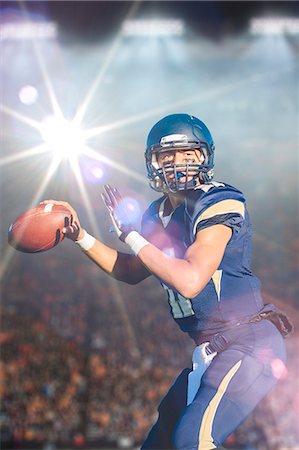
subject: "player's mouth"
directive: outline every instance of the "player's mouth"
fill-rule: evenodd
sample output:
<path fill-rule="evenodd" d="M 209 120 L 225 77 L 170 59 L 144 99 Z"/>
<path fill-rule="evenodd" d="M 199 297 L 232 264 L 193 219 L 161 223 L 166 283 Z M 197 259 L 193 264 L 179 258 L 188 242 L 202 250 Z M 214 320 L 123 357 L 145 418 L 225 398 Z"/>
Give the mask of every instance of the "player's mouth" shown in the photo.
<path fill-rule="evenodd" d="M 194 169 L 189 169 L 188 172 L 184 166 L 184 170 L 180 170 L 179 168 L 175 167 L 176 168 L 172 167 L 171 168 L 167 168 L 165 171 L 165 175 L 168 181 L 171 182 L 176 181 L 176 180 L 181 183 L 186 183 L 186 181 L 192 181 L 194 177 L 197 173 L 198 171 Z"/>

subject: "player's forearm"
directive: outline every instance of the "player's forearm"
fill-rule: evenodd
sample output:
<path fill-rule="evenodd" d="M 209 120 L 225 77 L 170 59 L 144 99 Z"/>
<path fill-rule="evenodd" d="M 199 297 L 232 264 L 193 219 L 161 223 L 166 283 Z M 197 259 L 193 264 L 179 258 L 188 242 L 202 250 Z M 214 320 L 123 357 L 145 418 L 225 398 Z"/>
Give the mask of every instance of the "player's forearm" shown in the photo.
<path fill-rule="evenodd" d="M 97 240 L 95 240 L 93 246 L 87 250 L 82 249 L 84 253 L 99 267 L 108 274 L 113 275 L 113 270 L 115 266 L 116 261 L 118 252 L 114 249 L 108 246 Z"/>
<path fill-rule="evenodd" d="M 131 232 L 127 237 L 125 241 L 132 249 L 136 253 L 143 264 L 149 271 L 161 279 L 164 283 L 173 288 L 186 298 L 192 298 L 202 291 L 220 265 L 227 245 L 232 236 L 232 232 L 230 228 L 223 225 L 215 225 L 215 226 L 204 229 L 197 233 L 195 241 L 190 245 L 182 259 L 168 257 L 156 247 L 148 242 L 136 232 Z"/>
<path fill-rule="evenodd" d="M 93 240 L 90 242 L 91 246 L 87 245 L 90 248 L 85 249 L 80 245 L 83 251 L 98 267 L 117 280 L 125 282 L 128 284 L 136 284 L 149 276 L 150 274 L 136 256 L 120 252 L 91 237 Z"/>
<path fill-rule="evenodd" d="M 201 271 L 195 270 L 191 263 L 185 259 L 171 258 L 166 255 L 156 247 L 150 244 L 143 247 L 138 254 L 138 258 L 142 261 L 143 265 L 153 274 L 160 278 L 164 283 L 173 288 L 186 298 L 192 298 L 200 292 L 205 286 L 211 277 L 211 273 L 215 269 L 203 266 Z"/>

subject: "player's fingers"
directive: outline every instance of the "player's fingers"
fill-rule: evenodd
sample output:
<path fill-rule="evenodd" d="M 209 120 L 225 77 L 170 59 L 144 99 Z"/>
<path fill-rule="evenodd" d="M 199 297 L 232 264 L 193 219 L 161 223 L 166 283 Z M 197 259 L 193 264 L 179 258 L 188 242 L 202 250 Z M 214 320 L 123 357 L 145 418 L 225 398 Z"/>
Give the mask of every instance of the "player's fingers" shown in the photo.
<path fill-rule="evenodd" d="M 104 185 L 105 190 L 111 204 L 112 208 L 114 208 L 116 207 L 118 202 L 112 187 L 111 186 L 107 184 L 108 185 Z"/>
<path fill-rule="evenodd" d="M 64 227 L 65 227 L 69 226 L 70 222 L 70 218 L 66 216 L 64 219 Z"/>
<path fill-rule="evenodd" d="M 109 199 L 105 193 L 101 193 L 101 197 L 105 205 L 108 206 L 109 203 Z"/>
<path fill-rule="evenodd" d="M 62 233 L 66 235 L 66 236 L 71 235 L 77 233 L 78 233 L 79 229 L 79 227 L 75 225 L 70 225 L 66 227 L 65 226 L 62 230 Z"/>
<path fill-rule="evenodd" d="M 63 228 L 62 231 L 63 234 L 68 235 L 70 232 L 70 228 L 71 227 L 67 226 Z"/>
<path fill-rule="evenodd" d="M 106 200 L 107 205 L 113 206 L 113 197 L 111 193 L 111 189 L 109 185 L 107 184 L 105 185 L 104 186 L 105 191 L 104 193 Z"/>
<path fill-rule="evenodd" d="M 60 205 L 66 207 L 68 209 L 73 211 L 74 210 L 72 206 L 67 202 L 63 201 L 59 201 L 52 199 L 48 199 L 40 202 L 40 204 L 49 204 Z"/>
<path fill-rule="evenodd" d="M 122 198 L 118 190 L 116 189 L 118 188 L 112 187 L 110 185 L 110 189 L 111 195 L 113 198 L 116 204 L 118 204 L 122 199 Z"/>
<path fill-rule="evenodd" d="M 113 212 L 113 207 L 109 199 L 105 194 L 101 194 L 102 199 L 106 207 L 110 213 Z"/>
<path fill-rule="evenodd" d="M 74 211 L 73 207 L 67 202 L 63 201 L 59 201 L 52 199 L 48 199 L 46 200 L 42 200 L 44 201 L 40 202 L 41 205 L 45 204 L 51 204 L 61 206 L 63 206 L 72 212 Z"/>
<path fill-rule="evenodd" d="M 73 217 L 74 217 L 79 221 L 77 214 L 74 208 L 67 202 L 63 201 L 59 201 L 51 199 L 47 200 L 45 200 L 39 203 L 42 204 L 47 204 L 51 203 L 55 205 L 58 205 L 63 206 L 67 209 L 69 210 Z"/>
<path fill-rule="evenodd" d="M 104 193 L 101 193 L 101 196 L 102 200 L 107 208 L 110 210 L 110 206 L 109 202 Z"/>
<path fill-rule="evenodd" d="M 113 192 L 114 196 L 116 199 L 119 204 L 122 200 L 122 197 L 118 190 L 115 188 L 113 188 Z"/>
<path fill-rule="evenodd" d="M 113 205 L 114 206 L 112 197 L 111 197 L 109 189 L 105 186 L 105 188 L 106 192 L 102 193 L 102 198 L 106 206 L 109 210 L 113 209 Z"/>

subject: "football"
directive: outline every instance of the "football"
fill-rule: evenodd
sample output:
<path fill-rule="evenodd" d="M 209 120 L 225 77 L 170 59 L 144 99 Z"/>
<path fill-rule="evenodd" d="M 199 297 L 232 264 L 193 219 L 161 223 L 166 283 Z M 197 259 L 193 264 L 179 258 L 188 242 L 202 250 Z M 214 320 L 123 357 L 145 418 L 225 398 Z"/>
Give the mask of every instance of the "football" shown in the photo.
<path fill-rule="evenodd" d="M 63 240 L 64 236 L 62 232 L 63 227 L 68 225 L 72 215 L 68 209 L 61 205 L 56 205 L 52 203 L 45 203 L 29 209 L 19 216 L 10 226 L 8 230 L 8 243 L 17 250 L 27 253 L 34 253 L 46 251 L 54 247 Z"/>

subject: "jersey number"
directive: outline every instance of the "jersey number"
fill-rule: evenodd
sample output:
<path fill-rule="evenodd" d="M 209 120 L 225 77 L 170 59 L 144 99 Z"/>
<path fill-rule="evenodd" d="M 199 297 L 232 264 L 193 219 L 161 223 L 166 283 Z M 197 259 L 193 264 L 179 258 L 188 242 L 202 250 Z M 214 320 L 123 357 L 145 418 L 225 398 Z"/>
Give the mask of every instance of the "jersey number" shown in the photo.
<path fill-rule="evenodd" d="M 194 309 L 193 311 L 191 300 L 186 298 L 180 294 L 170 289 L 166 286 L 163 283 L 163 287 L 167 290 L 168 296 L 168 301 L 171 308 L 171 310 L 172 314 L 175 319 L 183 318 L 191 316 L 195 314 Z"/>

